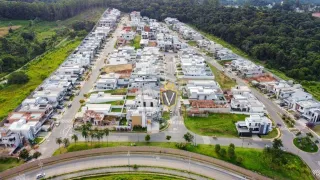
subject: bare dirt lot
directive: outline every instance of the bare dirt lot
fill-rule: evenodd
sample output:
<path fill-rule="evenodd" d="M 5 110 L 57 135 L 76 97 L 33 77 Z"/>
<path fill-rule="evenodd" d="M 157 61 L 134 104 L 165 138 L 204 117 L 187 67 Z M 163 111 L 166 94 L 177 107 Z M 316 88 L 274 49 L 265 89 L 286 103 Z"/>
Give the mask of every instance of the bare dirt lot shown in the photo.
<path fill-rule="evenodd" d="M 3 37 L 9 33 L 9 31 L 10 27 L 0 27 L 0 37 Z M 19 28 L 22 26 L 11 26 L 11 29 L 14 30 Z"/>
<path fill-rule="evenodd" d="M 132 69 L 132 64 L 125 64 L 121 65 L 108 65 L 105 67 L 104 68 L 104 72 L 107 73 L 117 72 L 128 71 L 126 70 L 131 71 Z"/>

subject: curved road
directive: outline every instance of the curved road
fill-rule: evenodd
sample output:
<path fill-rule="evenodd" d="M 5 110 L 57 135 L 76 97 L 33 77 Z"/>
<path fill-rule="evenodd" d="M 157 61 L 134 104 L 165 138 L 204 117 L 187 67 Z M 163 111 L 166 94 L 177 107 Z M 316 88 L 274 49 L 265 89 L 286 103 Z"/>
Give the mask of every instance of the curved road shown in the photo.
<path fill-rule="evenodd" d="M 88 169 L 103 167 L 118 166 L 131 165 L 135 164 L 139 165 L 152 166 L 164 167 L 182 170 L 186 171 L 190 171 L 196 174 L 200 174 L 210 178 L 217 179 L 227 180 L 242 179 L 246 179 L 242 176 L 218 167 L 213 165 L 206 164 L 194 161 L 187 159 L 178 158 L 169 156 L 150 154 L 130 154 L 128 157 L 128 154 L 119 154 L 115 155 L 111 155 L 97 156 L 79 159 L 69 161 L 43 167 L 43 171 L 46 173 L 46 178 L 53 176 Z M 34 179 L 41 171 L 40 167 L 39 169 L 27 172 L 23 175 L 25 179 Z"/>

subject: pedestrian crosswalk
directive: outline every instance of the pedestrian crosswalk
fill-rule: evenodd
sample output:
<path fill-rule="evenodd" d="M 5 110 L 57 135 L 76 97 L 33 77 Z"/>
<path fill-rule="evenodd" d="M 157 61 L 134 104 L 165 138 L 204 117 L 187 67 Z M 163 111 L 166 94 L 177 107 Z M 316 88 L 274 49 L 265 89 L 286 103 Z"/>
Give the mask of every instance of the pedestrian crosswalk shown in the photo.
<path fill-rule="evenodd" d="M 316 169 L 318 170 L 312 170 L 312 172 L 316 177 L 320 178 L 320 169 Z M 319 165 L 319 162 L 318 163 Z"/>

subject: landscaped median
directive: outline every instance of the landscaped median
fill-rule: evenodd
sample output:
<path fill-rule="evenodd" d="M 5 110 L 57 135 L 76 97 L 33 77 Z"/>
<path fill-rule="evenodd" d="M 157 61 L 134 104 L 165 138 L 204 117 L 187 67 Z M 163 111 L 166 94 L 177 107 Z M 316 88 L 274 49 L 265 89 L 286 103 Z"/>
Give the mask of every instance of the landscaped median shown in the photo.
<path fill-rule="evenodd" d="M 214 145 L 206 145 L 200 144 L 196 147 L 189 144 L 186 146 L 185 150 L 191 152 L 196 153 L 215 158 L 220 159 L 224 161 L 229 162 L 233 164 L 259 173 L 272 178 L 279 179 L 313 179 L 310 169 L 307 166 L 298 156 L 285 152 L 280 155 L 285 158 L 288 163 L 279 165 L 275 164 L 270 157 L 265 155 L 264 151 L 259 149 L 245 148 L 235 147 L 235 153 L 237 158 L 231 159 L 226 155 L 222 155 L 217 153 Z M 107 147 L 128 146 L 126 147 L 132 146 L 134 143 L 126 142 L 108 142 L 110 143 L 102 142 L 92 142 L 92 144 L 89 142 L 78 142 L 75 144 L 73 143 L 66 148 L 57 149 L 53 156 L 70 152 L 82 151 L 84 150 Z M 166 143 L 154 142 L 139 142 L 134 144 L 136 146 L 154 146 L 174 149 L 178 149 L 177 143 L 170 142 Z M 228 148 L 222 146 L 221 149 L 229 150 Z"/>

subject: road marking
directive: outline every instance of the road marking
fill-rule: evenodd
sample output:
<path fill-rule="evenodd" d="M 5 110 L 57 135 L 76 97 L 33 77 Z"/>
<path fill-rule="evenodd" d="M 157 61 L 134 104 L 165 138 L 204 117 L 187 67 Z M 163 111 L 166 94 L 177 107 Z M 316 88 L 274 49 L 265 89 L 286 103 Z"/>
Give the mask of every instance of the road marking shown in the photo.
<path fill-rule="evenodd" d="M 211 142 L 210 143 L 210 138 L 206 136 L 201 137 L 203 138 L 204 144 L 210 144 Z"/>
<path fill-rule="evenodd" d="M 316 169 L 318 170 L 312 170 L 312 172 L 315 176 L 320 177 L 320 169 Z"/>
<path fill-rule="evenodd" d="M 317 162 L 320 167 L 320 161 L 317 161 Z"/>

